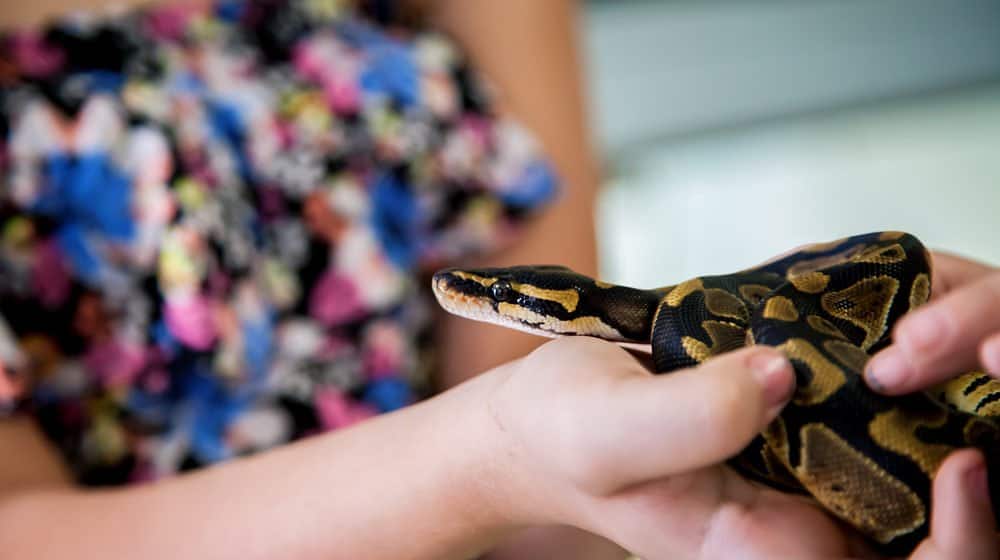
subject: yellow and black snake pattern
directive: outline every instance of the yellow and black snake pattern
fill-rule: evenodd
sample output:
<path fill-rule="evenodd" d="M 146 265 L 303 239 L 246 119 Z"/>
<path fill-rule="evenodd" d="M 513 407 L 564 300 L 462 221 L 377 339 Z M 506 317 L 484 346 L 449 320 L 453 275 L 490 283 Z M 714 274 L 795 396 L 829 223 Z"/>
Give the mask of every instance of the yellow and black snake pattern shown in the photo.
<path fill-rule="evenodd" d="M 909 552 L 928 534 L 931 479 L 945 456 L 954 449 L 976 445 L 985 452 L 992 481 L 1000 474 L 1000 383 L 983 374 L 968 373 L 929 391 L 891 398 L 869 390 L 861 376 L 869 356 L 888 344 L 891 326 L 905 313 L 927 301 L 931 291 L 930 256 L 916 237 L 900 232 L 877 232 L 805 247 L 763 265 L 729 275 L 698 277 L 667 288 L 644 290 L 604 283 L 555 265 L 472 270 L 448 269 L 435 274 L 432 287 L 441 305 L 451 313 L 548 336 L 587 335 L 618 342 L 650 345 L 656 372 L 667 372 L 697 364 L 718 354 L 756 343 L 779 348 L 792 360 L 798 386 L 791 401 L 776 420 L 731 463 L 743 473 L 766 484 L 790 492 L 807 493 L 829 511 L 868 536 L 880 551 L 893 554 Z M 995 505 L 1000 495 L 992 491 Z"/>

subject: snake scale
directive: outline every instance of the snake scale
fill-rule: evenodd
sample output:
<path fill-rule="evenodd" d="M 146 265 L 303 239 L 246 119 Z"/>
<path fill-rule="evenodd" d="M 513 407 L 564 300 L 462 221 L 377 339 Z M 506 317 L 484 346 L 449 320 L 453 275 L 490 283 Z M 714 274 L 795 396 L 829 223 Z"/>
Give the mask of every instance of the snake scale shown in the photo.
<path fill-rule="evenodd" d="M 981 373 L 969 372 L 928 391 L 897 397 L 879 395 L 868 388 L 861 376 L 869 356 L 889 344 L 890 328 L 903 314 L 927 301 L 931 291 L 930 255 L 916 237 L 902 232 L 876 232 L 804 247 L 760 266 L 727 275 L 698 277 L 670 287 L 643 290 L 602 282 L 555 265 L 439 271 L 431 282 L 438 301 L 450 313 L 547 336 L 586 335 L 623 343 L 650 344 L 655 372 L 666 372 L 698 364 L 719 354 L 753 344 L 775 346 L 792 360 L 798 386 L 786 409 L 730 463 L 747 476 L 780 490 L 811 495 L 821 506 L 867 536 L 881 553 L 909 553 L 928 533 L 932 477 L 947 454 L 957 448 L 975 446 L 985 451 L 991 481 L 1000 475 L 1000 383 Z M 993 485 L 993 504 L 1000 503 L 999 485 Z"/>

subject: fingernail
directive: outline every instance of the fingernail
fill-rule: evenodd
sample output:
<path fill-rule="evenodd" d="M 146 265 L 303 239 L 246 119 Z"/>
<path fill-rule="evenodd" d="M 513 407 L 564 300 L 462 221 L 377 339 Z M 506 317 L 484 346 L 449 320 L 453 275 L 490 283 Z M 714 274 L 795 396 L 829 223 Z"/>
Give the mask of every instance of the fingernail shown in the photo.
<path fill-rule="evenodd" d="M 978 500 L 987 505 L 990 503 L 990 494 L 986 467 L 982 459 L 977 459 L 974 465 L 968 469 L 965 475 L 966 486 L 973 498 Z"/>
<path fill-rule="evenodd" d="M 788 401 L 794 389 L 794 375 L 791 364 L 787 358 L 773 351 L 760 352 L 751 358 L 749 365 L 757 381 L 764 389 L 764 397 L 770 413 L 776 414 L 778 409 Z"/>
<path fill-rule="evenodd" d="M 877 391 L 882 392 L 900 389 L 911 374 L 911 367 L 902 352 L 897 348 L 889 348 L 879 353 L 869 361 L 865 376 L 870 386 Z"/>
<path fill-rule="evenodd" d="M 924 349 L 940 345 L 945 332 L 943 319 L 936 309 L 928 308 L 915 313 L 906 319 L 901 326 L 905 332 L 907 341 L 918 349 Z"/>

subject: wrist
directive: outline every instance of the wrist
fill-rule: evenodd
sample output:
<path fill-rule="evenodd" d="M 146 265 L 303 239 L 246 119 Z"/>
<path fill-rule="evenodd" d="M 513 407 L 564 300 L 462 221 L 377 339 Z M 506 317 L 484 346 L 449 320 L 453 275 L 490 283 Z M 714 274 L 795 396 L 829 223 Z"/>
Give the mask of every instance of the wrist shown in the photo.
<path fill-rule="evenodd" d="M 464 531 L 480 548 L 491 546 L 513 533 L 531 524 L 519 507 L 523 486 L 517 473 L 521 470 L 509 453 L 508 436 L 491 415 L 489 398 L 498 384 L 503 382 L 505 365 L 468 380 L 420 406 L 428 406 L 430 434 L 427 439 L 434 442 L 430 449 L 430 460 L 444 467 L 436 469 L 438 481 L 447 489 L 440 494 L 448 502 L 456 520 L 465 525 Z"/>
<path fill-rule="evenodd" d="M 494 532 L 510 533 L 531 526 L 572 524 L 572 501 L 566 498 L 574 494 L 568 482 L 549 476 L 537 441 L 543 427 L 525 425 L 526 414 L 519 410 L 523 403 L 510 379 L 525 362 L 516 360 L 482 374 L 449 391 L 447 404 L 441 411 L 448 416 L 444 419 L 455 431 L 451 436 L 453 449 L 460 449 L 461 473 L 455 474 L 460 486 L 480 504 L 482 519 Z"/>

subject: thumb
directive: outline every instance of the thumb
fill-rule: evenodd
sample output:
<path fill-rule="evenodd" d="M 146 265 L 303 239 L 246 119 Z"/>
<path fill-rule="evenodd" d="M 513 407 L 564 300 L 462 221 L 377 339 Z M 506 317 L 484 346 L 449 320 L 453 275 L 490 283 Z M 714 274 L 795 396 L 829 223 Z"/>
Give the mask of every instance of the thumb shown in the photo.
<path fill-rule="evenodd" d="M 777 350 L 767 347 L 753 347 L 721 355 L 697 367 L 658 376 L 630 376 L 614 385 L 604 399 L 605 406 L 590 441 L 601 452 L 593 454 L 607 462 L 600 466 L 615 482 L 616 489 L 642 481 L 685 472 L 718 463 L 736 454 L 775 417 L 790 397 L 794 387 L 794 373 L 789 361 Z"/>

